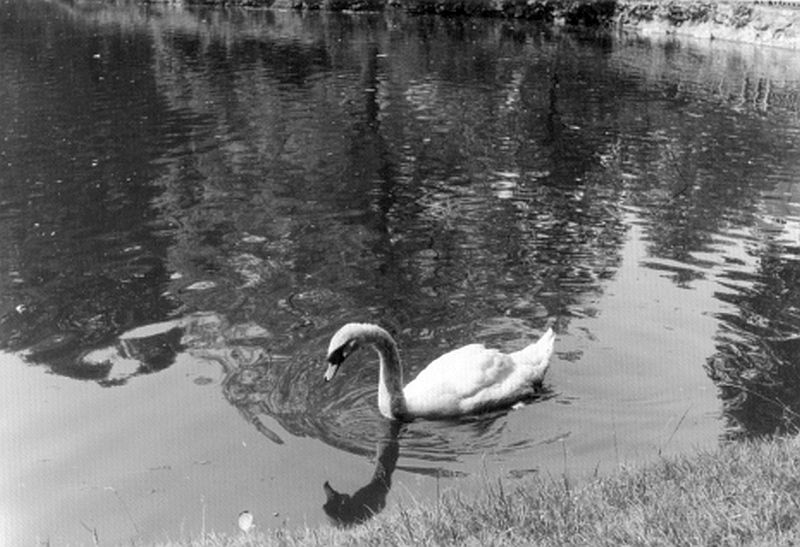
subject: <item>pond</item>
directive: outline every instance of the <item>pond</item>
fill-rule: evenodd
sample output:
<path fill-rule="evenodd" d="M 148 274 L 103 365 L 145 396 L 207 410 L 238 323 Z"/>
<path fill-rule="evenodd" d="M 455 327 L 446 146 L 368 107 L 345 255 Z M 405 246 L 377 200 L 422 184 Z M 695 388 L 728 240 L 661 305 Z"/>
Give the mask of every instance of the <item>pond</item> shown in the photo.
<path fill-rule="evenodd" d="M 0 541 L 5 545 L 148 542 L 194 536 L 207 529 L 235 533 L 238 512 L 250 509 L 260 528 L 340 525 L 366 516 L 338 501 L 337 492 L 367 496 L 373 510 L 430 500 L 445 490 L 475 491 L 487 480 L 604 473 L 671 454 L 714 448 L 721 442 L 797 430 L 800 399 L 800 63 L 792 52 L 735 45 L 649 40 L 500 20 L 416 17 L 395 13 L 348 15 L 28 0 L 1 0 L 0 9 L 0 385 Z M 478 341 L 510 352 L 539 337 L 550 323 L 557 329 L 556 351 L 540 396 L 521 408 L 447 422 L 417 422 L 394 428 L 376 410 L 377 368 L 369 351 L 352 358 L 331 384 L 322 381 L 328 339 L 346 321 L 378 322 L 396 337 L 410 377 L 447 349 Z"/>

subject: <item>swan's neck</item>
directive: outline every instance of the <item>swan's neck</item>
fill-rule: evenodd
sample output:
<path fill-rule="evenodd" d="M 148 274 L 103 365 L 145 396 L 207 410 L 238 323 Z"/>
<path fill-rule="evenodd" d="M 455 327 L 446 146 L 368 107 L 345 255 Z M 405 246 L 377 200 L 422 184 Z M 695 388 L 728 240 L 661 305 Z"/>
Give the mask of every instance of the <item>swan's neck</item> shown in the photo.
<path fill-rule="evenodd" d="M 378 399 L 379 410 L 384 416 L 394 419 L 403 419 L 407 413 L 405 398 L 403 392 L 403 373 L 396 344 L 390 338 L 382 337 L 373 343 L 379 355 L 380 363 Z"/>

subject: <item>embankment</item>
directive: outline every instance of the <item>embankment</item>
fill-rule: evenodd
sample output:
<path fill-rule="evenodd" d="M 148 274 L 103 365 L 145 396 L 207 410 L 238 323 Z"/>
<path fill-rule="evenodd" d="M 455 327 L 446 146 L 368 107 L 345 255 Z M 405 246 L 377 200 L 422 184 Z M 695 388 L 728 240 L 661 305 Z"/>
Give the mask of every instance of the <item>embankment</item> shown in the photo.
<path fill-rule="evenodd" d="M 358 11 L 377 11 L 387 9 L 398 9 L 418 14 L 485 16 L 544 21 L 559 24 L 610 28 L 649 36 L 680 35 L 703 39 L 735 41 L 774 46 L 800 50 L 800 0 L 747 0 L 737 1 L 679 0 L 144 0 L 155 3 L 219 5 L 302 10 Z"/>
<path fill-rule="evenodd" d="M 647 35 L 658 35 L 671 34 L 711 40 L 726 40 L 796 49 L 800 49 L 800 2 L 718 2 L 675 0 L 665 1 L 620 0 L 615 7 L 614 24 L 622 30 Z"/>

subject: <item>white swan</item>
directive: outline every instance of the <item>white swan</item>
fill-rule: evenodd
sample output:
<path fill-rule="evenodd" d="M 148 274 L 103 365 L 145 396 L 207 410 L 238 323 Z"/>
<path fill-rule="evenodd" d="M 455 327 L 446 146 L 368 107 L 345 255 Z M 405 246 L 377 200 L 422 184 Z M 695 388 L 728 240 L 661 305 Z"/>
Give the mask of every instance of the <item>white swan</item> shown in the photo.
<path fill-rule="evenodd" d="M 497 350 L 485 348 L 482 344 L 471 344 L 446 353 L 433 361 L 403 388 L 403 372 L 396 344 L 388 332 L 375 324 L 349 323 L 340 328 L 331 339 L 327 356 L 328 365 L 324 378 L 330 382 L 345 359 L 362 346 L 371 344 L 378 353 L 380 366 L 378 401 L 379 411 L 388 418 L 400 420 L 449 418 L 513 404 L 533 394 L 544 378 L 554 346 L 555 334 L 551 328 L 536 342 L 517 352 L 504 354 Z"/>

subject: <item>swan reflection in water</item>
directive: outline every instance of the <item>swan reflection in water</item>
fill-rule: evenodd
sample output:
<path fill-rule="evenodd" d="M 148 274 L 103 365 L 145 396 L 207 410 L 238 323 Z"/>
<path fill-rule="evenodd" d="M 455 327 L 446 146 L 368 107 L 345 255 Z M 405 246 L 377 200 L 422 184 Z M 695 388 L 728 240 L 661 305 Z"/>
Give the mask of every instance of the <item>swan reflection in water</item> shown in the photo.
<path fill-rule="evenodd" d="M 439 462 L 443 459 L 439 453 L 446 446 L 451 446 L 446 452 L 452 453 L 452 447 L 445 439 L 454 435 L 462 443 L 455 442 L 463 448 L 468 437 L 482 438 L 484 443 L 466 451 L 485 450 L 492 444 L 497 447 L 497 437 L 503 430 L 504 418 L 511 409 L 502 409 L 476 415 L 435 422 L 405 423 L 394 420 L 382 419 L 375 455 L 375 468 L 368 482 L 352 494 L 342 493 L 333 488 L 328 480 L 323 483 L 326 500 L 322 508 L 333 525 L 344 528 L 364 523 L 385 509 L 386 500 L 392 485 L 392 476 L 397 467 L 400 448 L 400 435 L 402 434 L 407 457 L 429 462 Z M 416 466 L 399 466 L 402 470 L 417 474 L 453 477 L 464 477 L 466 473 L 453 469 L 446 470 L 438 466 Z M 541 397 L 550 398 L 551 392 L 544 392 Z M 530 443 L 551 441 L 531 441 Z M 415 427 L 424 425 L 428 427 Z"/>
<path fill-rule="evenodd" d="M 382 511 L 386 504 L 386 498 L 391 487 L 391 478 L 396 466 L 399 453 L 398 435 L 402 426 L 400 422 L 387 420 L 385 426 L 385 433 L 379 440 L 377 444 L 375 469 L 369 482 L 351 495 L 336 491 L 327 480 L 323 485 L 326 501 L 322 509 L 334 525 L 341 527 L 347 527 L 363 523 Z"/>

